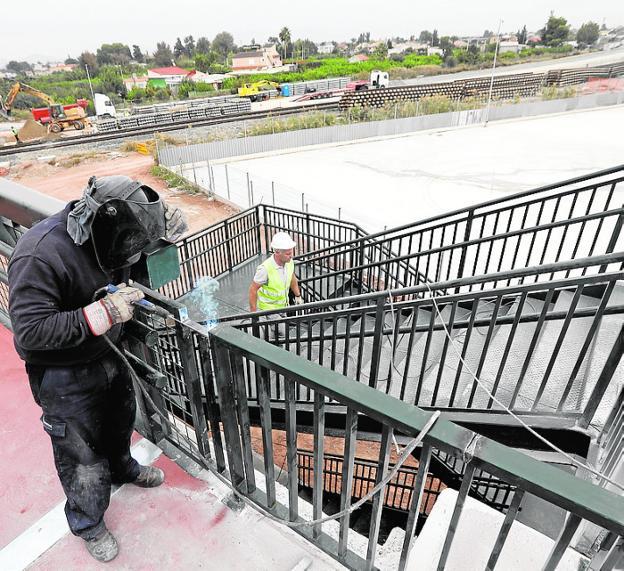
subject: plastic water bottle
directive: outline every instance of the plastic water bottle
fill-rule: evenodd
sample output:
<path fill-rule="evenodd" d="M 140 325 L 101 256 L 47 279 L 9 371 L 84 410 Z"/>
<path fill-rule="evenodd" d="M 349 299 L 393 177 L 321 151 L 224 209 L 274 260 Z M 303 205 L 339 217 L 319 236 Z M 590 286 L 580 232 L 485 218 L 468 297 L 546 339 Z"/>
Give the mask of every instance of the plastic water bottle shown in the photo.
<path fill-rule="evenodd" d="M 216 297 L 216 293 L 219 288 L 219 282 L 210 276 L 206 276 L 198 279 L 195 283 L 192 295 L 194 304 L 202 318 L 197 320 L 209 330 L 216 326 L 218 322 L 218 301 Z"/>

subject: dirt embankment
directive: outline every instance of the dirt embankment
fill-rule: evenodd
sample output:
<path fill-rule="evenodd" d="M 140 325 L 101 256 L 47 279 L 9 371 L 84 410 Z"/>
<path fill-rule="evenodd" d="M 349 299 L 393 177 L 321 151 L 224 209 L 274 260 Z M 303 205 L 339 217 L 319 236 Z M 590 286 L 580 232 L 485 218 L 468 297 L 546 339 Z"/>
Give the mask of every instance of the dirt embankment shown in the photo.
<path fill-rule="evenodd" d="M 154 163 L 152 158 L 133 153 L 102 153 L 90 152 L 56 158 L 52 157 L 41 157 L 35 161 L 25 161 L 11 167 L 8 177 L 23 185 L 64 201 L 80 198 L 90 176 L 125 175 L 143 182 L 158 191 L 167 202 L 182 209 L 188 219 L 190 231 L 194 232 L 236 213 L 235 209 L 205 195 L 191 195 L 185 192 L 168 188 L 165 182 L 151 175 L 150 170 Z"/>

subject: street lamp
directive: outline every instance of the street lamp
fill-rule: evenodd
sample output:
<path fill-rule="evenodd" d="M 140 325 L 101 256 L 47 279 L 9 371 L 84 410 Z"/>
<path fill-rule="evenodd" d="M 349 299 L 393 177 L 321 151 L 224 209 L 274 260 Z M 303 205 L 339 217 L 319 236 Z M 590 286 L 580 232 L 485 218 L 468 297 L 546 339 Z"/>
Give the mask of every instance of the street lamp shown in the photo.
<path fill-rule="evenodd" d="M 489 114 L 493 89 L 494 75 L 497 60 L 497 56 L 499 48 L 500 40 L 500 34 L 501 26 L 504 20 L 501 19 L 498 26 L 497 37 L 494 56 L 489 89 L 486 111 L 484 126 L 487 126 L 489 119 Z"/>

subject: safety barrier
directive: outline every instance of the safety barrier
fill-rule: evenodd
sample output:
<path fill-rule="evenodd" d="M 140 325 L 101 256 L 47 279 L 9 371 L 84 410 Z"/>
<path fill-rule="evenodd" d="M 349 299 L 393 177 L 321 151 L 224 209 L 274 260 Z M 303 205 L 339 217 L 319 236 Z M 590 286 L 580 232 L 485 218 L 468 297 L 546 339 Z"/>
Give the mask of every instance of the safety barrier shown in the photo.
<path fill-rule="evenodd" d="M 468 207 L 413 223 L 386 230 L 296 257 L 301 282 L 315 299 L 325 299 L 340 287 L 351 293 L 413 286 L 421 282 L 424 275 L 431 281 L 443 281 L 618 251 L 624 249 L 622 204 L 618 196 L 623 186 L 624 165 Z"/>
<path fill-rule="evenodd" d="M 615 398 L 608 387 L 623 349 L 617 342 L 624 319 L 624 291 L 617 283 L 624 278 L 624 253 L 606 255 L 402 289 L 350 296 L 292 307 L 285 310 L 243 314 L 221 319 L 238 322 L 236 327 L 362 383 L 417 406 L 463 412 L 504 411 L 507 407 L 517 414 L 551 416 L 589 426 L 590 421 L 602 426 Z M 272 379 L 271 400 L 284 400 L 284 387 Z M 250 370 L 248 398 L 256 398 L 256 379 Z M 310 402 L 310 393 L 297 394 L 298 402 Z M 611 346 L 616 355 L 609 361 Z M 565 277 L 578 272 L 581 277 Z M 608 392 L 608 404 L 602 401 Z"/>
<path fill-rule="evenodd" d="M 550 509 L 564 509 L 568 516 L 545 564 L 546 569 L 555 569 L 584 519 L 617 537 L 624 534 L 624 498 L 442 419 L 433 422 L 431 414 L 289 353 L 269 343 L 222 325 L 207 333 L 193 323 L 177 323 L 172 330 L 162 323 L 150 325 L 159 332 L 158 347 L 142 347 L 152 367 L 170 380 L 158 394 L 160 403 L 143 400 L 141 407 L 154 431 L 206 465 L 231 485 L 236 495 L 274 520 L 281 521 L 352 569 L 374 568 L 383 499 L 392 473 L 388 471 L 393 437 L 402 437 L 404 442 L 420 436 L 422 441 L 398 569 L 406 568 L 423 504 L 426 478 L 434 451 L 463 459 L 464 471 L 458 475 L 459 494 L 440 558 L 440 569 L 451 552 L 457 524 L 477 473 L 505 483 L 511 499 L 499 535 L 491 545 L 490 569 L 495 565 L 527 493 L 542 499 Z M 375 485 L 381 490 L 373 499 L 367 545 L 357 548 L 350 544 L 350 510 L 355 504 L 354 484 L 356 471 L 355 452 L 361 436 L 357 427 L 367 417 L 381 426 L 381 443 L 376 461 Z M 346 408 L 345 447 L 340 478 L 340 512 L 327 522 L 322 510 L 325 421 L 334 405 Z M 300 501 L 298 494 L 299 466 L 297 447 L 300 415 L 304 414 L 296 397 L 303 392 L 312 395 L 313 408 L 305 413 L 312 416 L 313 456 L 312 466 L 313 494 L 311 506 Z M 283 425 L 286 435 L 285 490 L 277 483 L 272 431 Z M 283 407 L 274 408 L 270 387 L 276 377 L 284 385 Z M 250 429 L 253 414 L 258 416 L 262 434 L 262 447 L 253 444 Z M 257 398 L 248 398 L 249 371 L 256 371 Z M 176 313 L 175 304 L 156 295 L 151 299 Z M 605 569 L 612 569 L 617 562 L 617 551 Z"/>

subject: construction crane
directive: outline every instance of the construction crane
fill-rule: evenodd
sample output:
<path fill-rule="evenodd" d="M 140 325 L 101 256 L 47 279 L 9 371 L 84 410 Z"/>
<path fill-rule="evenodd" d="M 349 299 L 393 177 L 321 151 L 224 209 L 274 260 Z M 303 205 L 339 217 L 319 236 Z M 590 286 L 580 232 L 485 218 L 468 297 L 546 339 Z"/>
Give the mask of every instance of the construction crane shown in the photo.
<path fill-rule="evenodd" d="M 58 133 L 71 126 L 77 130 L 82 130 L 89 124 L 84 109 L 79 106 L 65 106 L 55 103 L 51 97 L 43 92 L 31 86 L 21 82 L 16 82 L 9 91 L 5 100 L 0 99 L 0 108 L 5 116 L 10 116 L 13 104 L 15 99 L 20 92 L 28 94 L 43 100 L 48 104 L 49 116 L 48 125 L 51 132 Z M 41 120 L 40 116 L 34 119 Z"/>

